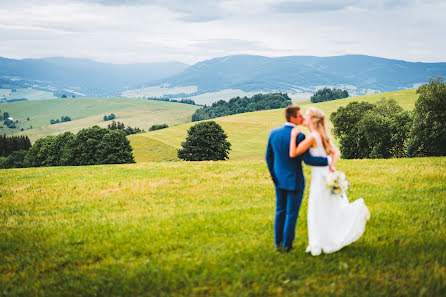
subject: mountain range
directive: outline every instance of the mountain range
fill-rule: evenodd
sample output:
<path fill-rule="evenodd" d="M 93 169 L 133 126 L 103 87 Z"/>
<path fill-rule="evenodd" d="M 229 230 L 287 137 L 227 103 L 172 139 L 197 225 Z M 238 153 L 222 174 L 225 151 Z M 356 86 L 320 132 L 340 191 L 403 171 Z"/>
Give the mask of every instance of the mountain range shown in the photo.
<path fill-rule="evenodd" d="M 286 92 L 295 97 L 304 96 L 308 97 L 317 90 L 325 86 L 347 89 L 351 95 L 357 95 L 398 90 L 416 87 L 420 84 L 427 82 L 432 75 L 446 77 L 446 62 L 430 63 L 413 62 L 360 55 L 351 55 L 327 57 L 301 56 L 279 57 L 275 58 L 250 55 L 235 55 L 202 61 L 190 66 L 179 62 L 122 65 L 101 63 L 84 59 L 56 58 L 16 60 L 0 58 L 0 88 L 6 88 L 18 83 L 24 83 L 35 88 L 57 92 L 70 91 L 87 96 L 167 97 L 176 98 L 186 97 L 203 99 L 205 94 L 218 98 L 217 93 L 232 90 L 232 94 L 247 94 L 278 91 Z"/>

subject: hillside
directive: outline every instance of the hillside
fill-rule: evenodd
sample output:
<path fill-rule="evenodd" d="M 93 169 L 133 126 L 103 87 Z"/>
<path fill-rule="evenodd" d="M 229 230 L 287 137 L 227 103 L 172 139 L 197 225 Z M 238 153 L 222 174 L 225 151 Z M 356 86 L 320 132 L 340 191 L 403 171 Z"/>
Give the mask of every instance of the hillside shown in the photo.
<path fill-rule="evenodd" d="M 154 124 L 160 124 L 177 125 L 190 122 L 192 114 L 198 107 L 192 105 L 168 102 L 139 99 L 119 98 L 68 98 L 64 99 L 44 100 L 22 102 L 4 103 L 0 105 L 0 109 L 2 113 L 6 111 L 16 120 L 18 120 L 17 129 L 10 129 L 0 124 L 0 133 L 9 135 L 15 133 L 22 135 L 28 135 L 32 141 L 45 136 L 58 134 L 67 131 L 77 132 L 81 129 L 97 125 L 105 128 L 111 121 L 104 122 L 103 116 L 113 113 L 117 116 L 116 120 L 124 123 L 128 126 L 136 127 L 147 130 Z M 72 121 L 58 124 L 50 125 L 50 119 L 59 119 L 62 115 L 71 117 Z M 19 132 L 22 127 L 25 131 Z"/>
<path fill-rule="evenodd" d="M 445 195 L 446 157 L 379 160 L 341 160 L 336 168 L 345 172 L 352 187 L 348 194 L 350 202 L 362 197 L 372 213 L 364 234 L 358 241 L 336 253 L 314 257 L 305 253 L 307 242 L 307 212 L 308 190 L 304 197 L 296 230 L 295 250 L 287 254 L 278 253 L 273 247 L 274 189 L 264 161 L 190 162 L 35 168 L 1 170 L 0 189 L 0 287 L 3 296 L 236 296 L 240 297 L 257 296 L 352 296 L 443 296 L 446 289 Z M 305 175 L 309 179 L 309 168 L 305 166 Z"/>
<path fill-rule="evenodd" d="M 427 82 L 432 75 L 446 77 L 446 63 L 417 63 L 360 55 L 351 55 L 327 57 L 301 56 L 278 57 L 274 58 L 248 55 L 238 55 L 211 59 L 200 62 L 188 67 L 185 71 L 154 84 L 146 85 L 147 88 L 138 90 L 128 91 L 129 96 L 150 96 L 154 92 L 159 93 L 161 89 L 157 88 L 161 85 L 165 95 L 172 96 L 185 96 L 190 97 L 200 104 L 209 104 L 218 100 L 225 93 L 242 96 L 249 96 L 253 93 L 266 92 L 286 92 L 293 98 L 309 97 L 318 89 L 324 86 L 337 87 L 348 90 L 352 96 L 393 91 L 417 87 L 418 84 Z"/>
<path fill-rule="evenodd" d="M 225 130 L 232 145 L 232 150 L 230 153 L 230 159 L 258 159 L 264 157 L 265 150 L 269 133 L 271 129 L 284 123 L 283 109 L 239 114 L 215 119 Z M 129 136 L 134 152 L 136 162 L 156 161 L 176 160 L 176 149 L 180 148 L 181 142 L 185 140 L 188 128 L 195 123 L 188 123 L 183 125 L 172 127 L 167 129 Z M 304 111 L 310 106 L 315 106 L 322 109 L 328 117 L 332 112 L 336 111 L 339 106 L 344 106 L 353 101 L 362 101 L 375 102 L 384 97 L 394 99 L 405 109 L 412 110 L 415 102 L 418 97 L 415 89 L 369 95 L 348 98 L 314 104 L 308 103 L 300 105 Z"/>

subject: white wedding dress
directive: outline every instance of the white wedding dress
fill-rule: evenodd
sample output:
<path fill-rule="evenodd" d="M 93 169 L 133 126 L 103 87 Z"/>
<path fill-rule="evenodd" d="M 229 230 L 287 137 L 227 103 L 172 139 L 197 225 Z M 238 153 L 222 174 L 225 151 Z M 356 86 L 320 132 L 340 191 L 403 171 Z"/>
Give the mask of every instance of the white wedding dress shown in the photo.
<path fill-rule="evenodd" d="M 309 243 L 306 252 L 310 252 L 314 256 L 320 255 L 322 251 L 325 253 L 333 253 L 359 239 L 365 230 L 366 221 L 371 217 L 362 197 L 351 203 L 350 204 L 344 192 L 342 195 L 334 195 L 325 187 L 324 182 L 329 173 L 328 166 L 324 167 L 312 166 L 310 191 L 309 195 L 307 219 L 308 219 L 308 229 Z M 310 148 L 311 155 L 316 156 L 327 156 L 320 139 L 318 133 L 311 133 L 316 138 L 317 148 Z"/>

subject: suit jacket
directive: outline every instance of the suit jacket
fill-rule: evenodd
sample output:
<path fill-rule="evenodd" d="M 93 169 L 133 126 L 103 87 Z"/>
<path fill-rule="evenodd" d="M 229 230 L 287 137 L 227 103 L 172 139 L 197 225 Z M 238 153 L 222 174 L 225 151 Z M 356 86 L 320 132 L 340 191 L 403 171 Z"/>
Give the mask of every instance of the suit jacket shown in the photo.
<path fill-rule="evenodd" d="M 324 157 L 312 157 L 308 150 L 304 153 L 294 158 L 289 158 L 289 149 L 292 126 L 284 125 L 284 126 L 273 129 L 270 134 L 267 147 L 266 156 L 267 165 L 274 183 L 278 188 L 290 191 L 303 190 L 305 187 L 305 180 L 302 165 L 302 159 L 307 165 L 318 166 L 328 166 L 328 159 Z M 305 135 L 301 132 L 297 137 L 296 144 L 298 144 L 305 139 Z"/>

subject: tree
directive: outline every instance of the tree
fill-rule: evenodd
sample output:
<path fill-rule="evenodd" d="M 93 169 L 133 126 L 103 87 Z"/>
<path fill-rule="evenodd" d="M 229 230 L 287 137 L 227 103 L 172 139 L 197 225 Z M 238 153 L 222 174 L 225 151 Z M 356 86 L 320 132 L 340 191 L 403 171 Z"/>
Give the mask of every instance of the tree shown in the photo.
<path fill-rule="evenodd" d="M 28 151 L 24 150 L 18 150 L 13 152 L 7 157 L 5 158 L 0 158 L 0 168 L 5 168 L 3 169 L 12 168 L 21 168 L 23 167 L 24 159 Z"/>
<path fill-rule="evenodd" d="M 328 101 L 345 98 L 349 97 L 348 91 L 334 88 L 335 89 L 326 88 L 326 87 L 322 89 L 317 91 L 310 99 L 312 103 L 316 103 L 321 102 Z"/>
<path fill-rule="evenodd" d="M 371 104 L 366 102 L 354 102 L 350 103 L 345 107 L 341 107 L 329 117 L 334 127 L 333 132 L 339 139 L 341 153 L 343 158 L 349 159 L 364 158 L 380 158 L 403 157 L 406 155 L 407 140 L 410 126 L 412 121 L 409 113 L 405 111 L 397 104 L 395 100 L 383 98 L 375 104 Z"/>
<path fill-rule="evenodd" d="M 121 130 L 115 130 L 107 133 L 103 138 L 99 144 L 96 158 L 100 164 L 116 164 L 131 163 L 135 163 L 130 143 L 126 136 L 125 132 Z"/>
<path fill-rule="evenodd" d="M 68 97 L 64 94 L 60 97 L 62 98 L 66 98 Z"/>
<path fill-rule="evenodd" d="M 430 79 L 429 83 L 425 84 L 418 88 L 417 93 L 420 94 L 418 99 L 415 104 L 414 114 L 414 118 L 410 133 L 408 147 L 408 154 L 410 157 L 419 156 L 446 156 L 446 85 L 441 77 L 434 77 Z"/>
<path fill-rule="evenodd" d="M 231 145 L 227 140 L 227 135 L 218 123 L 211 121 L 205 122 L 199 123 L 191 127 L 188 131 L 188 135 L 185 142 L 181 144 L 183 148 L 178 150 L 178 157 L 186 161 L 223 160 L 228 159 L 228 155 L 230 150 Z"/>
<path fill-rule="evenodd" d="M 82 129 L 77 133 L 76 138 L 73 144 L 73 154 L 75 159 L 74 164 L 77 165 L 92 165 L 101 163 L 97 158 L 96 152 L 98 151 L 101 142 L 103 138 L 110 130 L 96 126 L 92 126 L 94 127 Z"/>

